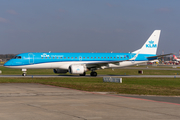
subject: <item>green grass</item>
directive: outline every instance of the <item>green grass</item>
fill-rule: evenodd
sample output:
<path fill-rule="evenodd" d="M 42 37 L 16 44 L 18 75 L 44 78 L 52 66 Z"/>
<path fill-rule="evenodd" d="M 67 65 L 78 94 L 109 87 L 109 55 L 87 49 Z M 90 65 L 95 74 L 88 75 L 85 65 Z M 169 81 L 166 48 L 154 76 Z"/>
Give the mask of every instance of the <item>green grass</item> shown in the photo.
<path fill-rule="evenodd" d="M 114 69 L 114 71 L 111 69 L 97 70 L 98 75 L 141 75 L 139 74 L 138 73 L 138 69 L 127 69 L 123 68 L 121 69 Z M 143 70 L 143 75 L 171 75 L 180 74 L 180 71 L 178 70 L 150 70 L 147 69 Z M 57 75 L 59 74 L 55 74 L 52 69 L 28 69 L 27 74 L 30 75 Z M 2 71 L 2 75 L 21 75 L 22 73 L 21 69 L 14 69 L 6 68 L 2 66 L 0 66 L 0 70 Z M 89 72 L 86 73 L 89 74 L 90 74 L 90 70 Z M 66 74 L 70 75 L 69 73 Z M 139 70 L 141 70 L 140 68 Z"/>
<path fill-rule="evenodd" d="M 123 78 L 123 83 L 104 83 L 102 79 L 103 78 L 98 77 L 98 78 L 87 77 L 85 78 L 0 78 L 0 83 L 38 83 L 43 84 L 56 86 L 69 88 L 86 91 L 101 92 L 113 92 L 119 94 L 129 94 L 148 95 L 158 95 L 175 96 L 179 96 L 180 94 L 180 79 L 178 78 Z"/>

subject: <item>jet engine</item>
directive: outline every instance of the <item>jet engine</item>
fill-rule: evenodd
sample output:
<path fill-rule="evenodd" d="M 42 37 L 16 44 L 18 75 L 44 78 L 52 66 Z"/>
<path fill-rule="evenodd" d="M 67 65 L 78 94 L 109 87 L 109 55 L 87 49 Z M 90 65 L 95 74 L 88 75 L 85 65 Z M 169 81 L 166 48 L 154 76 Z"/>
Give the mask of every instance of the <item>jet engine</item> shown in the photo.
<path fill-rule="evenodd" d="M 67 73 L 68 71 L 69 70 L 57 69 L 53 69 L 54 73 Z"/>
<path fill-rule="evenodd" d="M 69 73 L 74 74 L 84 74 L 85 71 L 86 73 L 87 69 L 85 65 L 80 65 L 76 64 L 78 65 L 73 65 L 69 66 Z"/>

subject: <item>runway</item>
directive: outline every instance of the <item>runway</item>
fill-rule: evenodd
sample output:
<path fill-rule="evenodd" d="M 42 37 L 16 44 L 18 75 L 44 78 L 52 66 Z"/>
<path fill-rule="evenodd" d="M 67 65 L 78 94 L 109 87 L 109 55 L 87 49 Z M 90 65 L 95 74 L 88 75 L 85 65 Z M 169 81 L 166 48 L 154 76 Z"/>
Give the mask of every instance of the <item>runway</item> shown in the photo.
<path fill-rule="evenodd" d="M 173 97 L 151 96 L 125 95 L 121 95 L 104 92 L 88 92 L 59 87 L 30 83 L 2 83 L 0 86 L 0 120 L 25 120 L 51 120 L 68 120 L 66 119 L 75 120 L 107 120 L 111 119 L 116 120 L 123 119 L 144 120 L 142 119 L 150 120 L 154 119 L 156 120 L 160 119 L 167 120 L 171 119 L 175 120 L 179 120 L 180 116 L 180 97 Z"/>
<path fill-rule="evenodd" d="M 95 77 L 120 77 L 122 78 L 125 77 L 123 78 L 127 77 L 125 78 L 129 77 L 144 78 L 142 77 L 155 78 L 180 78 L 180 75 L 99 75 Z M 29 75 L 25 76 L 17 75 L 0 75 L 0 77 L 12 77 L 10 78 L 14 77 L 18 78 L 16 77 L 32 78 L 44 78 L 59 77 L 82 77 L 80 78 L 85 77 L 93 77 L 89 75 L 84 76 L 74 75 Z"/>

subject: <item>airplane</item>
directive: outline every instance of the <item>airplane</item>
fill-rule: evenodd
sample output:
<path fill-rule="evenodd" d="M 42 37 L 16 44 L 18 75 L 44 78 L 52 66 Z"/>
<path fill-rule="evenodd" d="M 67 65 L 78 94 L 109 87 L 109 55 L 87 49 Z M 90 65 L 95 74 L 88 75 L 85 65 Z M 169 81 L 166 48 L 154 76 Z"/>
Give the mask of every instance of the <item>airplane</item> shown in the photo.
<path fill-rule="evenodd" d="M 156 55 L 156 53 L 158 46 L 160 34 L 161 30 L 155 30 L 147 40 L 143 46 L 139 49 L 133 52 L 125 53 L 25 53 L 19 54 L 12 59 L 11 59 L 4 64 L 5 67 L 10 68 L 22 69 L 23 73 L 22 76 L 26 76 L 26 73 L 27 69 L 53 69 L 54 73 L 66 73 L 68 72 L 72 74 L 78 74 L 81 76 L 85 76 L 87 71 L 91 71 L 90 75 L 93 76 L 97 76 L 97 74 L 96 70 L 100 69 L 111 68 L 117 68 L 134 65 L 150 61 L 155 60 L 159 57 L 165 56 L 171 54 L 161 55 Z"/>
<path fill-rule="evenodd" d="M 180 60 L 180 59 L 178 59 L 174 54 L 173 57 L 178 63 Z"/>

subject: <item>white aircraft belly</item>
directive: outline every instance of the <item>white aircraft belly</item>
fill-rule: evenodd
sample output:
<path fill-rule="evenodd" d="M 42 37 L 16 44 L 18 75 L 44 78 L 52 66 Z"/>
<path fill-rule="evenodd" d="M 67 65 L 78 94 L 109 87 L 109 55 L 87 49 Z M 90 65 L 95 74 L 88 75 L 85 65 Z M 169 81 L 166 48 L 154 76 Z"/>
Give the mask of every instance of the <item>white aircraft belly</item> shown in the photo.
<path fill-rule="evenodd" d="M 33 64 L 28 65 L 14 66 L 7 66 L 10 68 L 25 69 L 58 69 L 56 68 L 63 69 L 68 69 L 70 65 L 75 64 L 80 64 L 93 63 L 97 63 L 102 61 L 76 61 L 74 62 L 53 62 L 47 63 Z"/>

